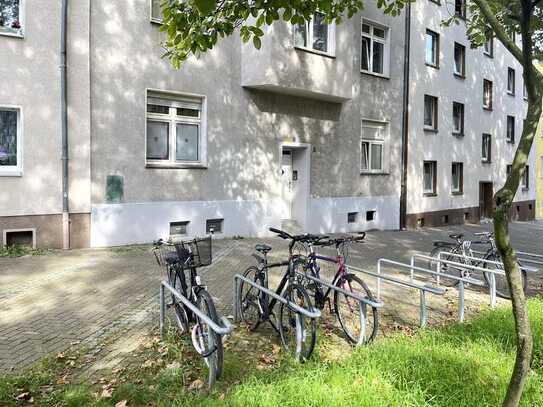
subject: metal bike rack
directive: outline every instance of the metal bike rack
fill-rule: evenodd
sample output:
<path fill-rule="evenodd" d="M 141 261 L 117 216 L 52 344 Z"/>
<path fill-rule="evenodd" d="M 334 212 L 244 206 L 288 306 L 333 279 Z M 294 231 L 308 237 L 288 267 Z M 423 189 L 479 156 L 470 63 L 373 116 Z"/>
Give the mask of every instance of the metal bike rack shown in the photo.
<path fill-rule="evenodd" d="M 410 267 L 412 266 L 386 259 L 378 259 L 378 271 L 375 273 L 352 266 L 346 266 L 347 270 L 351 270 L 355 272 L 363 273 L 370 276 L 377 278 L 377 300 L 380 301 L 380 293 L 381 279 L 397 285 L 418 289 L 420 292 L 420 327 L 424 328 L 427 324 L 427 317 L 426 294 L 428 292 L 437 295 L 445 295 L 446 290 L 442 288 L 417 284 L 413 282 L 407 281 L 390 276 L 382 275 L 381 272 L 381 264 L 385 263 L 393 265 L 397 265 Z"/>
<path fill-rule="evenodd" d="M 527 263 L 539 266 L 543 269 L 543 255 L 539 254 L 532 253 L 520 251 L 516 251 L 517 258 L 520 262 Z M 477 258 L 481 260 L 486 253 L 486 252 L 477 251 L 475 250 L 471 250 L 471 253 L 482 256 Z M 536 259 L 538 260 L 534 260 L 534 258 Z"/>
<path fill-rule="evenodd" d="M 297 340 L 296 351 L 296 356 L 298 359 L 301 353 L 302 339 L 303 334 L 301 329 L 300 314 L 312 319 L 320 318 L 321 314 L 319 310 L 314 308 L 311 310 L 301 307 L 299 305 L 289 301 L 275 292 L 254 282 L 236 273 L 233 280 L 233 284 L 234 288 L 233 293 L 234 321 L 239 321 L 240 313 L 239 305 L 237 300 L 239 291 L 240 281 L 243 281 L 260 291 L 272 297 L 281 303 L 286 305 L 296 313 L 296 336 Z"/>
<path fill-rule="evenodd" d="M 446 260 L 438 259 L 436 260 L 430 256 L 419 254 L 414 254 L 411 258 L 410 266 L 411 272 L 411 281 L 414 281 L 414 271 L 418 271 L 436 276 L 438 285 L 439 287 L 439 277 L 446 277 L 458 281 L 458 292 L 459 296 L 458 301 L 459 302 L 458 319 L 462 323 L 465 318 L 465 284 L 475 285 L 481 287 L 487 286 L 484 282 L 475 278 L 455 276 L 441 272 L 441 262 L 446 262 Z M 430 269 L 420 267 L 415 265 L 415 260 L 416 258 L 424 260 L 431 260 L 437 262 L 439 270 L 437 272 Z"/>
<path fill-rule="evenodd" d="M 162 339 L 164 332 L 164 325 L 166 305 L 165 302 L 165 288 L 202 320 L 217 334 L 222 336 L 232 332 L 233 326 L 225 317 L 221 317 L 222 326 L 219 325 L 205 314 L 188 299 L 177 290 L 171 286 L 168 282 L 162 280 L 160 288 L 160 334 Z"/>
<path fill-rule="evenodd" d="M 342 294 L 348 297 L 352 298 L 357 301 L 359 305 L 360 311 L 361 333 L 357 345 L 360 345 L 364 343 L 365 333 L 365 328 L 366 316 L 363 309 L 362 303 L 376 308 L 381 308 L 383 305 L 383 303 L 370 300 L 366 298 L 361 297 L 355 293 L 349 292 L 341 288 L 331 284 L 323 280 L 310 275 L 304 274 L 306 273 L 297 272 L 297 274 L 305 278 L 315 282 Z"/>

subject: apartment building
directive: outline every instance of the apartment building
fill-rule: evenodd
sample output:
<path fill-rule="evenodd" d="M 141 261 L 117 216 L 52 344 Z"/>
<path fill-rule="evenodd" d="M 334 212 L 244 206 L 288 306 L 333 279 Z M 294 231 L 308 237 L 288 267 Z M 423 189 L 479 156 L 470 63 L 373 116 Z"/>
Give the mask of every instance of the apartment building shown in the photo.
<path fill-rule="evenodd" d="M 482 48 L 471 49 L 466 34 L 466 27 L 464 23 L 447 27 L 441 26 L 441 21 L 450 17 L 453 13 L 463 17 L 466 11 L 464 1 L 443 2 L 429 0 L 413 2 L 411 24 L 410 82 L 409 156 L 407 172 L 407 223 L 408 227 L 435 226 L 477 221 L 493 216 L 493 195 L 503 184 L 521 134 L 527 106 L 523 85 L 522 68 L 498 40 L 491 40 Z M 528 159 L 528 168 L 516 197 L 511 218 L 521 220 L 534 219 L 535 210 L 535 184 L 534 180 L 535 152 Z"/>
<path fill-rule="evenodd" d="M 535 173 L 536 183 L 536 219 L 543 219 L 543 116 L 540 121 L 535 140 L 534 142 L 535 146 L 533 147 L 536 151 L 536 169 Z M 537 66 L 540 71 L 543 72 L 543 62 L 539 62 Z"/>
<path fill-rule="evenodd" d="M 189 237 L 213 231 L 217 236 L 266 235 L 268 226 L 288 226 L 313 233 L 398 228 L 403 97 L 404 19 L 387 17 L 370 5 L 362 14 L 337 26 L 325 24 L 318 12 L 304 28 L 280 22 L 269 28 L 259 52 L 235 35 L 220 42 L 216 48 L 199 59 L 192 58 L 178 71 L 162 58 L 159 1 L 114 2 L 103 0 L 70 2 L 67 21 L 68 186 L 71 247 L 94 247 L 146 242 L 163 236 Z M 62 247 L 62 238 L 62 105 L 60 28 L 62 15 L 59 4 L 45 6 L 37 0 L 12 0 L 1 4 L 0 58 L 10 63 L 0 66 L 0 76 L 7 85 L 0 88 L 0 143 L 7 152 L 0 169 L 0 225 L 3 243 L 30 242 L 38 246 Z"/>

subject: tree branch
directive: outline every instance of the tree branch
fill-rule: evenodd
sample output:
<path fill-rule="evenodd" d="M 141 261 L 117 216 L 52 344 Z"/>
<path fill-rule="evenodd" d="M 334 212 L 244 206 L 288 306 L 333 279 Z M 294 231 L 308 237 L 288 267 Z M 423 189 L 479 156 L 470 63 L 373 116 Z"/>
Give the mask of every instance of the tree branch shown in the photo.
<path fill-rule="evenodd" d="M 497 37 L 502 43 L 521 64 L 524 63 L 522 50 L 511 39 L 507 33 L 504 29 L 502 24 L 498 21 L 487 0 L 473 0 L 485 18 L 488 23 L 492 28 Z"/>

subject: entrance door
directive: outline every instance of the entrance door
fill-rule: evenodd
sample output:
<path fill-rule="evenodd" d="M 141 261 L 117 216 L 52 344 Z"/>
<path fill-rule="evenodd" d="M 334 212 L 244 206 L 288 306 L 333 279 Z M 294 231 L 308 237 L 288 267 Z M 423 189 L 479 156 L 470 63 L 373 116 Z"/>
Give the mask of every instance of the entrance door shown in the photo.
<path fill-rule="evenodd" d="M 493 201 L 493 182 L 480 182 L 480 195 L 479 199 L 480 213 L 480 218 L 492 218 L 494 212 Z"/>
<path fill-rule="evenodd" d="M 282 196 L 284 204 L 283 219 L 289 220 L 292 216 L 292 205 L 294 193 L 293 183 L 292 180 L 293 176 L 292 159 L 292 150 L 287 150 L 283 149 L 282 152 L 281 175 L 282 192 Z"/>

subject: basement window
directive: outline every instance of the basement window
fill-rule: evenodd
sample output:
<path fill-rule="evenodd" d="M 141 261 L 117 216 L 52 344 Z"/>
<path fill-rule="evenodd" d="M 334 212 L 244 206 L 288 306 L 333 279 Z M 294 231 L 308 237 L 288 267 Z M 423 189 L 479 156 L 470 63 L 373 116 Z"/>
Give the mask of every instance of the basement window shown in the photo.
<path fill-rule="evenodd" d="M 369 221 L 374 221 L 376 218 L 376 211 L 374 210 L 369 210 L 371 211 L 366 211 L 366 221 L 371 222 Z"/>
<path fill-rule="evenodd" d="M 420 228 L 424 227 L 425 221 L 424 223 L 424 218 L 418 218 L 417 221 L 417 227 L 421 227 Z"/>
<path fill-rule="evenodd" d="M 4 244 L 7 248 L 7 246 L 25 246 L 33 248 L 36 248 L 36 238 L 35 229 L 20 229 L 18 230 L 4 230 L 3 237 Z"/>
<path fill-rule="evenodd" d="M 178 222 L 170 222 L 170 236 L 178 236 L 187 235 L 188 225 L 189 225 L 189 221 L 182 221 Z"/>
<path fill-rule="evenodd" d="M 349 212 L 347 218 L 347 223 L 356 223 L 357 221 L 358 216 L 358 212 Z"/>
<path fill-rule="evenodd" d="M 207 220 L 206 221 L 206 234 L 208 234 L 223 233 L 223 229 L 224 219 L 209 219 Z"/>

